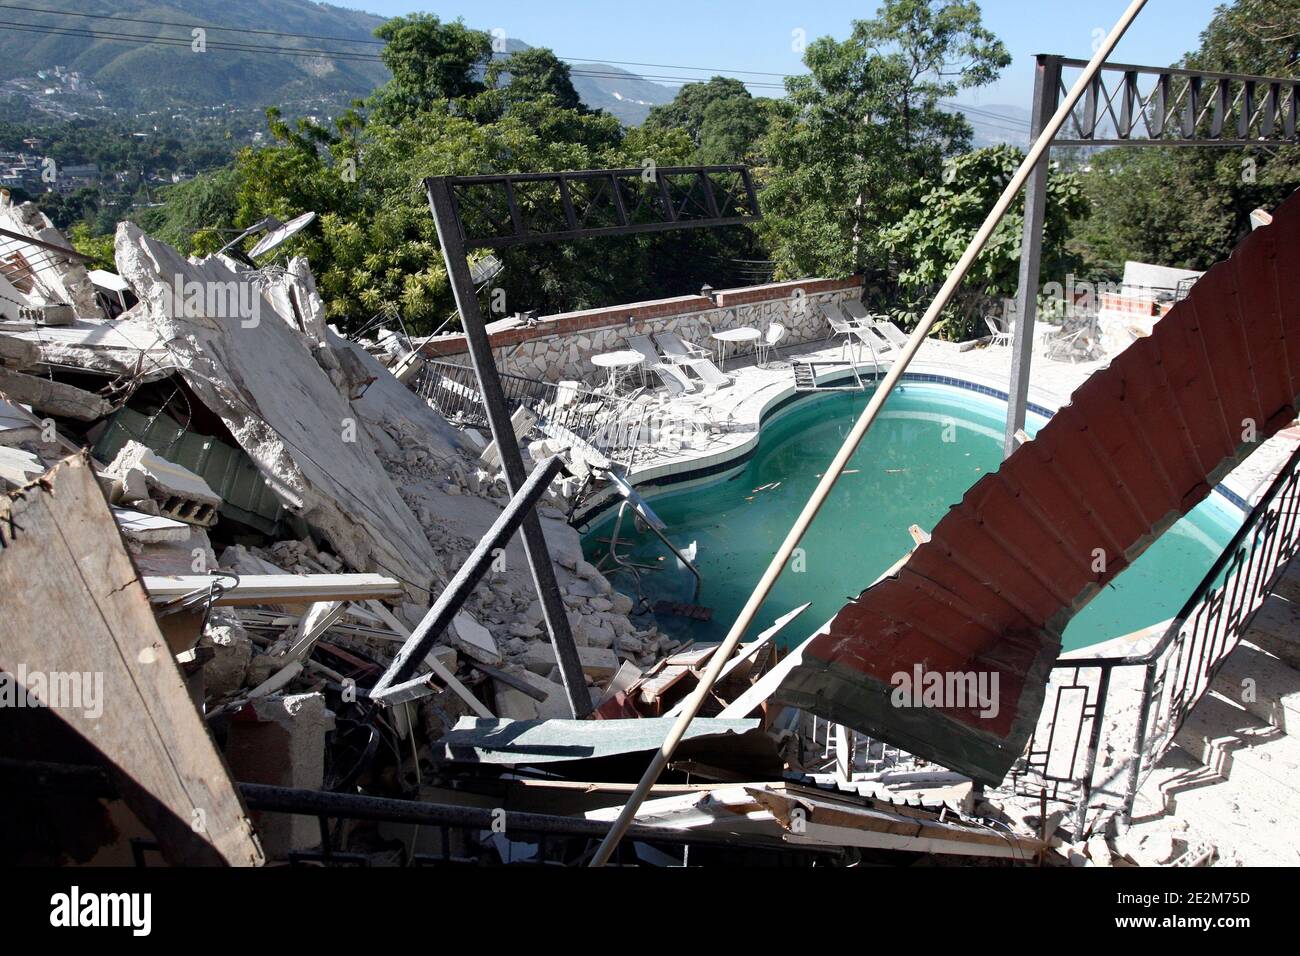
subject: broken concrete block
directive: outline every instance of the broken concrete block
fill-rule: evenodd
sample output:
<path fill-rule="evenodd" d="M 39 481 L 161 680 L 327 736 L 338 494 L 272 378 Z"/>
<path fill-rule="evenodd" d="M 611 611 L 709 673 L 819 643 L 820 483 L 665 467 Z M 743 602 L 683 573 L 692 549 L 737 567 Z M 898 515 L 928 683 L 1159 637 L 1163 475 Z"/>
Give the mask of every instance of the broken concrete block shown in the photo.
<path fill-rule="evenodd" d="M 252 656 L 253 643 L 246 631 L 236 622 L 209 625 L 198 646 L 213 648 L 214 656 L 203 667 L 205 693 L 208 700 L 220 700 L 235 694 L 243 686 Z"/>
<path fill-rule="evenodd" d="M 114 505 L 112 510 L 118 526 L 129 541 L 141 545 L 165 543 L 182 543 L 189 540 L 193 532 L 191 526 L 183 522 Z"/>
<path fill-rule="evenodd" d="M 546 694 L 545 700 L 540 701 L 500 680 L 494 680 L 496 706 L 495 711 L 498 717 L 521 720 L 562 718 L 572 718 L 572 713 L 563 686 L 528 670 L 521 670 L 514 674 L 538 690 Z"/>
<path fill-rule="evenodd" d="M 231 722 L 226 747 L 226 757 L 234 778 L 241 781 L 315 790 L 323 788 L 326 734 L 334 728 L 334 716 L 320 693 L 283 696 L 272 696 L 251 702 L 237 713 Z M 294 850 L 304 850 L 318 846 L 320 840 L 318 823 L 314 818 L 279 814 L 254 815 L 267 856 L 283 856 Z"/>
<path fill-rule="evenodd" d="M 620 666 L 620 661 L 612 650 L 600 647 L 578 646 L 577 650 L 580 663 L 584 674 L 594 679 L 603 680 L 613 676 Z M 553 647 L 549 642 L 537 641 L 530 644 L 519 661 L 532 672 L 545 675 L 557 666 L 557 658 Z"/>
<path fill-rule="evenodd" d="M 447 631 L 447 637 L 460 651 L 473 660 L 493 666 L 500 664 L 503 659 L 496 642 L 490 631 L 476 621 L 468 613 L 462 612 L 456 615 Z"/>
<path fill-rule="evenodd" d="M 29 405 L 37 411 L 50 415 L 84 421 L 94 421 L 107 415 L 113 410 L 111 404 L 99 396 L 85 390 L 44 377 L 11 370 L 0 367 L 0 390 L 8 399 Z"/>
<path fill-rule="evenodd" d="M 27 294 L 30 301 L 46 304 L 70 305 L 78 318 L 102 318 L 103 314 L 98 306 L 93 282 L 84 264 L 78 259 L 44 252 L 38 247 L 20 246 L 20 255 L 26 258 L 30 270 L 27 274 L 32 286 Z M 72 245 L 35 204 L 30 202 L 15 204 L 7 202 L 0 204 L 0 227 L 39 241 L 70 249 Z"/>
<path fill-rule="evenodd" d="M 614 646 L 616 636 L 613 629 L 590 618 L 583 618 L 575 631 L 575 637 L 581 632 L 579 643 L 595 648 L 610 648 Z M 637 652 L 639 654 L 639 643 Z"/>
<path fill-rule="evenodd" d="M 6 366 L 19 369 L 29 368 L 35 365 L 40 361 L 41 355 L 40 349 L 35 343 L 22 339 L 0 334 L 0 366 Z"/>
<path fill-rule="evenodd" d="M 132 440 L 126 443 L 104 473 L 114 479 L 114 501 L 125 502 L 144 500 L 137 497 L 142 490 L 158 505 L 160 515 L 200 527 L 209 527 L 216 523 L 221 499 L 200 476 L 182 466 L 169 462 L 140 442 Z"/>
<path fill-rule="evenodd" d="M 37 456 L 20 448 L 4 446 L 0 446 L 0 486 L 14 489 L 22 487 L 41 475 L 47 470 Z"/>

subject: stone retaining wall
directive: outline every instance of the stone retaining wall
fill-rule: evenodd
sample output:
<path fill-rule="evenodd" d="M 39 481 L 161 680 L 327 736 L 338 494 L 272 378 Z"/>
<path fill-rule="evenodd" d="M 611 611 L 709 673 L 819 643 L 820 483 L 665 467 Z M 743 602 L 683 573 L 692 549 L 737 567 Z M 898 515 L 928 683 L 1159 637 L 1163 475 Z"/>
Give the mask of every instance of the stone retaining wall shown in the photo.
<path fill-rule="evenodd" d="M 780 322 L 788 331 L 781 345 L 823 340 L 830 336 L 829 326 L 816 308 L 823 302 L 859 298 L 862 286 L 860 277 L 843 280 L 816 279 L 768 284 L 715 292 L 714 301 L 702 296 L 686 296 L 541 317 L 530 325 L 515 316 L 488 324 L 488 330 L 500 371 L 535 379 L 603 382 L 609 373 L 591 364 L 590 355 L 628 348 L 628 336 L 671 331 L 710 350 L 715 343 L 708 337 L 715 331 L 748 326 L 764 332 L 772 322 Z M 422 351 L 428 356 L 469 364 L 465 336 L 457 334 L 432 339 Z"/>

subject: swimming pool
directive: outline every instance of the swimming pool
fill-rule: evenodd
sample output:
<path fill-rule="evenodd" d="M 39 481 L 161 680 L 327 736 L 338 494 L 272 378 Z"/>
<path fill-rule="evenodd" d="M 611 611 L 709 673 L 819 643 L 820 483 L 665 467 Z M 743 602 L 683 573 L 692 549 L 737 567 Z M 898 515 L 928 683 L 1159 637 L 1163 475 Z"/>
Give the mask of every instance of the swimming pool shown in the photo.
<path fill-rule="evenodd" d="M 783 644 L 799 643 L 913 547 L 908 527 L 915 524 L 928 531 L 977 479 L 1000 465 L 1006 404 L 971 391 L 946 385 L 904 382 L 892 395 L 761 610 L 750 635 L 762 630 L 780 615 L 809 600 L 813 604 L 783 635 Z M 715 611 L 709 623 L 661 614 L 660 628 L 676 637 L 721 641 L 871 393 L 850 392 L 804 398 L 783 408 L 764 423 L 757 448 L 747 461 L 719 475 L 648 495 L 675 545 L 691 553 L 704 579 L 698 603 Z M 1073 620 L 1063 636 L 1066 651 L 1120 636 L 1174 616 L 1244 520 L 1240 510 L 1214 494 L 1161 537 Z M 629 519 L 620 534 L 633 543 L 619 550 L 626 558 L 661 569 L 640 576 L 649 601 L 691 602 L 693 579 L 654 537 L 634 533 Z M 606 552 L 615 509 L 608 510 L 584 534 L 584 550 L 593 564 Z M 611 576 L 616 587 L 635 597 L 635 585 L 625 573 Z M 1032 415 L 1026 430 L 1033 435 L 1044 421 Z"/>

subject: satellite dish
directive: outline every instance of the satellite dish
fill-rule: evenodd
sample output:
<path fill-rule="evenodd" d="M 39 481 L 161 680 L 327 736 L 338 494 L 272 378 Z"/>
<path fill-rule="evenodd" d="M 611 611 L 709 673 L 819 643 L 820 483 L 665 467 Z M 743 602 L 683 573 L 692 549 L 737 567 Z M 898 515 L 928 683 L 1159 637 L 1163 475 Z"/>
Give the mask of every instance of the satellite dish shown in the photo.
<path fill-rule="evenodd" d="M 481 285 L 489 281 L 501 272 L 503 265 L 497 257 L 489 254 L 472 263 L 470 269 L 472 282 L 476 285 Z"/>
<path fill-rule="evenodd" d="M 293 236 L 308 226 L 316 217 L 316 213 L 311 211 L 297 217 L 286 223 L 280 223 L 268 217 L 269 232 L 248 252 L 248 258 L 256 258 L 264 255 L 276 249 Z"/>

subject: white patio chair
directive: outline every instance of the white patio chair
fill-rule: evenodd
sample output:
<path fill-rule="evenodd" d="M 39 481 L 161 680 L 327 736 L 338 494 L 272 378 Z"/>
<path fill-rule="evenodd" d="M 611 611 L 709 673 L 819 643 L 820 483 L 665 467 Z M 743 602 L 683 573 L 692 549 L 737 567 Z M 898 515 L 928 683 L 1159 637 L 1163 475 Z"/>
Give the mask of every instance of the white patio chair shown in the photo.
<path fill-rule="evenodd" d="M 768 326 L 765 336 L 756 344 L 757 354 L 757 365 L 765 367 L 777 345 L 787 335 L 787 330 L 782 324 L 773 322 Z"/>
<path fill-rule="evenodd" d="M 860 351 L 860 341 L 856 333 L 858 326 L 830 303 L 822 303 L 819 307 L 820 314 L 826 318 L 834 335 L 841 338 L 841 359 L 843 359 L 846 351 L 852 348 L 855 354 Z"/>
<path fill-rule="evenodd" d="M 991 347 L 1011 346 L 1012 341 L 1012 336 L 1010 330 L 1005 330 L 999 325 L 999 320 L 992 316 L 985 316 L 984 321 L 992 336 Z"/>
<path fill-rule="evenodd" d="M 666 362 L 647 335 L 633 335 L 628 338 L 628 345 L 643 356 L 642 371 L 654 372 L 672 396 L 694 392 L 695 388 L 689 379 L 680 369 L 670 362 Z"/>
<path fill-rule="evenodd" d="M 848 300 L 843 303 L 843 310 L 852 319 L 863 325 L 871 326 L 893 347 L 901 350 L 908 343 L 908 336 L 885 315 L 869 313 L 861 302 L 854 300 Z"/>
<path fill-rule="evenodd" d="M 694 344 L 683 340 L 673 332 L 661 332 L 654 335 L 654 340 L 663 351 L 665 357 L 672 363 L 692 369 L 704 383 L 716 389 L 731 385 L 731 379 L 715 365 L 707 351 Z"/>

